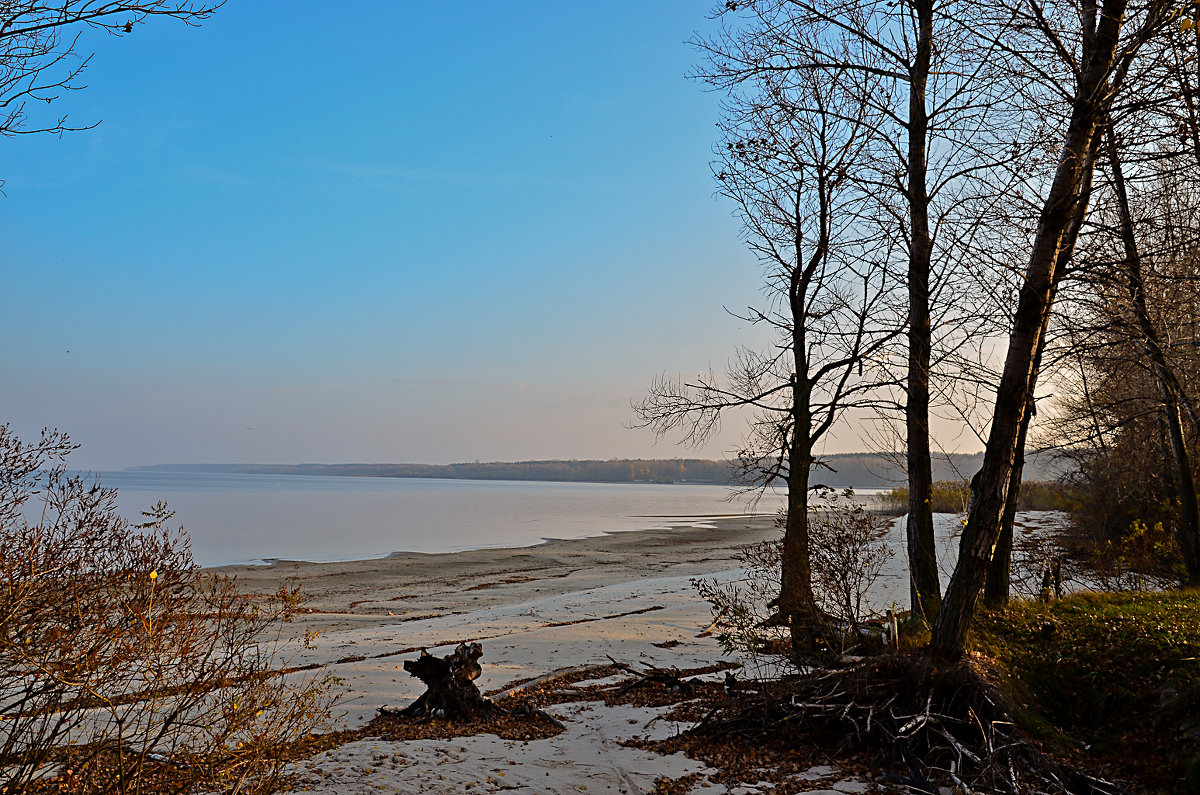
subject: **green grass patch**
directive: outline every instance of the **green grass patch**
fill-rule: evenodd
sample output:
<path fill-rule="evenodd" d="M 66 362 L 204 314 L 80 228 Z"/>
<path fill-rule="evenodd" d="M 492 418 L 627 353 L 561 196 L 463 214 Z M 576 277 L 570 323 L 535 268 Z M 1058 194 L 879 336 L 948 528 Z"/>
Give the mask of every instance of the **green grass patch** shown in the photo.
<path fill-rule="evenodd" d="M 1018 509 L 1023 511 L 1070 510 L 1076 501 L 1075 492 L 1070 486 L 1061 483 L 1040 481 L 1027 481 L 1022 483 L 1018 500 Z M 933 484 L 931 505 L 934 513 L 964 513 L 968 504 L 970 495 L 969 480 L 937 482 Z M 908 509 L 908 487 L 896 487 L 882 494 L 880 498 L 884 510 L 889 513 L 905 513 Z"/>
<path fill-rule="evenodd" d="M 936 513 L 961 513 L 965 511 L 969 497 L 969 481 L 934 482 L 932 489 L 932 510 Z M 903 486 L 894 488 L 880 496 L 887 512 L 904 513 L 908 511 L 908 488 Z"/>
<path fill-rule="evenodd" d="M 970 641 L 974 649 L 994 659 L 1012 679 L 1018 700 L 1026 702 L 1030 727 L 1050 740 L 1059 730 L 1094 761 L 1108 765 L 1114 774 L 1162 792 L 1200 791 L 1200 708 L 1200 593 L 1192 591 L 1159 593 L 1079 594 L 1049 604 L 1022 601 L 1000 610 L 979 614 Z"/>

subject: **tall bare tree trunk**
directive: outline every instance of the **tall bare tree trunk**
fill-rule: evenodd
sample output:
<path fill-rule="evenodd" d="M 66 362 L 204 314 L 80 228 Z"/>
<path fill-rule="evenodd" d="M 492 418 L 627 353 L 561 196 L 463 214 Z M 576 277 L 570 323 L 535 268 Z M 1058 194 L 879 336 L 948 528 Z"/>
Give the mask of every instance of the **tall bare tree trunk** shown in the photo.
<path fill-rule="evenodd" d="M 1017 456 L 1011 476 L 999 532 L 984 587 L 984 603 L 996 608 L 1007 603 L 1011 596 L 1011 567 L 1015 517 L 1018 507 L 1025 460 L 1025 450 L 1029 425 L 1036 414 L 1036 402 L 1033 389 L 1038 377 L 1045 348 L 1045 328 L 1034 357 L 1031 385 L 1025 412 L 1020 425 L 1016 446 Z M 1064 235 L 1056 270 L 1060 273 L 1067 267 L 1087 214 L 1087 205 L 1091 195 L 1092 175 L 1090 170 L 1080 190 L 1080 199 L 1076 203 L 1076 214 Z M 1101 141 L 1099 130 L 1093 140 L 1088 158 L 1093 164 L 1097 157 Z M 1048 303 L 1052 306 L 1057 289 L 1057 283 L 1048 296 Z"/>
<path fill-rule="evenodd" d="M 927 187 L 927 143 L 929 126 L 926 103 L 926 90 L 932 56 L 933 10 L 932 0 L 916 0 L 913 5 L 919 19 L 916 55 L 910 74 L 909 116 L 907 124 L 910 227 L 911 237 L 908 274 L 909 309 L 908 322 L 909 357 L 908 362 L 906 421 L 907 472 L 908 486 L 907 549 L 910 568 L 910 600 L 913 613 L 931 622 L 937 612 L 941 599 L 935 548 L 932 507 L 932 475 L 929 424 L 931 338 L 930 298 L 930 275 L 932 254 Z"/>
<path fill-rule="evenodd" d="M 794 267 L 789 275 L 789 299 L 792 318 L 791 341 L 793 372 L 791 380 L 790 445 L 787 449 L 788 467 L 788 503 L 781 563 L 781 588 L 779 611 L 789 624 L 793 651 L 798 656 L 809 650 L 822 622 L 812 587 L 807 505 L 810 473 L 813 460 L 812 393 L 813 385 L 809 378 L 810 367 L 805 303 L 813 278 L 828 256 L 830 220 L 830 184 L 823 170 L 818 176 L 818 234 L 807 260 L 802 259 L 805 249 L 801 227 L 797 223 L 793 244 L 797 263 L 804 262 L 804 267 Z M 798 185 L 796 198 L 797 218 L 802 199 Z"/>
<path fill-rule="evenodd" d="M 1114 184 L 1116 190 L 1130 302 L 1141 338 L 1141 346 L 1149 359 L 1162 404 L 1163 417 L 1168 438 L 1177 499 L 1180 507 L 1180 524 L 1177 531 L 1177 539 L 1184 558 L 1189 585 L 1200 585 L 1200 514 L 1193 465 L 1183 429 L 1180 405 L 1181 385 L 1163 352 L 1159 336 L 1148 311 L 1140 250 L 1137 243 L 1120 156 L 1113 131 L 1108 129 L 1108 139 Z"/>
<path fill-rule="evenodd" d="M 932 629 L 931 648 L 939 654 L 955 657 L 962 653 L 965 638 L 996 545 L 1012 479 L 1021 451 L 1022 429 L 1028 421 L 1037 374 L 1036 357 L 1043 341 L 1061 269 L 1073 252 L 1074 242 L 1071 227 L 1086 198 L 1094 166 L 1095 145 L 1111 96 L 1107 84 L 1116 60 L 1116 49 L 1127 0 L 1109 0 L 1093 29 L 1084 32 L 1090 54 L 1076 85 L 1071 114 L 1055 175 L 1045 199 L 1019 298 L 982 467 L 976 480 L 956 566 Z"/>

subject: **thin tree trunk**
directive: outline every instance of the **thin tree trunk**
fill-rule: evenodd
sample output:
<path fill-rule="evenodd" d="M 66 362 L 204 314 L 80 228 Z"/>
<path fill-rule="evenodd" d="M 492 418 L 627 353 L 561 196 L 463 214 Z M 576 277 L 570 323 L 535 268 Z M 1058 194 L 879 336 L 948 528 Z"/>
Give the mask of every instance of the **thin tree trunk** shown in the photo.
<path fill-rule="evenodd" d="M 788 466 L 788 502 L 781 562 L 781 590 L 778 611 L 790 628 L 793 653 L 799 656 L 810 650 L 821 623 L 812 586 L 807 507 L 810 474 L 813 460 L 812 387 L 809 377 L 807 307 L 805 302 L 813 276 L 827 257 L 829 238 L 829 184 L 824 173 L 818 176 L 819 213 L 817 238 L 805 266 L 793 268 L 789 280 L 789 298 L 792 320 L 791 348 L 793 365 L 790 418 L 792 425 L 790 444 L 787 450 Z M 793 242 L 797 264 L 801 262 L 804 248 L 801 226 L 797 223 Z M 796 206 L 798 217 L 801 198 L 797 186 Z"/>
<path fill-rule="evenodd" d="M 1179 496 L 1181 516 L 1178 538 L 1187 571 L 1187 585 L 1200 585 L 1200 510 L 1198 506 L 1197 491 L 1188 448 L 1183 431 L 1178 402 L 1171 390 L 1164 388 L 1165 410 Z"/>
<path fill-rule="evenodd" d="M 812 651 L 815 638 L 821 633 L 821 623 L 812 586 L 809 534 L 808 492 L 812 461 L 811 417 L 809 403 L 811 397 L 809 384 L 794 375 L 792 418 L 795 424 L 788 453 L 787 510 L 781 558 L 781 586 L 778 613 L 786 622 L 790 632 L 793 654 L 800 658 Z"/>
<path fill-rule="evenodd" d="M 1017 443 L 1017 457 L 1011 476 L 998 536 L 984 587 L 984 603 L 996 608 L 1007 603 L 1011 597 L 1011 567 L 1015 517 L 1018 505 L 1025 461 L 1025 450 L 1029 425 L 1036 413 L 1036 402 L 1032 384 L 1036 384 L 1045 347 L 1045 328 L 1034 357 L 1031 385 L 1025 413 L 1020 425 Z M 1056 271 L 1062 273 L 1068 265 L 1085 218 L 1091 191 L 1091 173 L 1089 172 L 1080 191 L 1081 198 L 1076 204 L 1076 214 L 1064 236 Z M 1095 163 L 1101 139 L 1098 133 L 1094 138 L 1089 155 L 1090 162 Z M 1052 306 L 1057 288 L 1056 284 L 1048 297 L 1048 303 Z"/>
<path fill-rule="evenodd" d="M 781 560 L 781 588 L 778 614 L 785 619 L 790 629 L 793 651 L 799 656 L 811 650 L 814 638 L 819 629 L 818 614 L 811 581 L 811 568 L 808 531 L 808 512 L 807 508 L 809 477 L 811 469 L 811 447 L 808 439 L 796 437 L 793 441 L 787 480 L 788 504 Z"/>
<path fill-rule="evenodd" d="M 1110 0 L 1093 31 L 1085 35 L 1091 50 L 1085 69 L 1078 82 L 1070 120 L 1053 181 L 1045 201 L 1019 297 L 982 468 L 977 479 L 956 565 L 932 628 L 931 649 L 940 654 L 953 657 L 961 656 L 967 631 L 995 549 L 1013 473 L 1019 457 L 1023 423 L 1027 423 L 1037 375 L 1036 354 L 1042 344 L 1062 266 L 1073 253 L 1071 226 L 1085 200 L 1094 164 L 1095 143 L 1110 97 L 1105 85 L 1114 64 L 1125 0 Z"/>
<path fill-rule="evenodd" d="M 1011 574 L 1012 552 L 1016 506 L 1017 499 L 1014 495 L 1018 492 L 1023 470 L 1023 456 L 1018 459 L 1011 476 L 1007 500 L 1002 518 L 996 546 L 988 570 L 984 588 L 984 603 L 991 607 L 999 607 L 1007 604 L 1011 596 Z"/>
<path fill-rule="evenodd" d="M 988 571 L 984 589 L 984 600 L 987 605 L 993 607 L 1002 606 L 1008 602 L 1011 596 L 1011 567 L 1015 517 L 1023 473 L 1025 439 L 1029 422 L 1024 422 L 1020 432 L 1018 446 L 1019 453 L 1012 471 L 998 538 Z M 1027 416 L 1031 414 L 1031 406 L 1027 411 Z"/>
<path fill-rule="evenodd" d="M 1023 472 L 1025 446 L 1029 424 L 1036 412 L 1034 391 L 1039 373 L 1049 316 L 1057 290 L 1057 277 L 1045 295 L 1045 309 L 1033 356 L 1023 410 L 1016 426 L 1016 435 L 1012 442 L 1012 464 L 1007 476 L 1008 480 L 1001 503 L 1003 507 L 999 522 L 994 529 L 994 539 L 988 560 L 975 575 L 991 585 L 990 605 L 1004 604 L 1010 589 L 1011 569 L 1012 530 Z M 1062 237 L 1054 272 L 1060 275 L 1069 263 L 1086 215 L 1095 163 L 1099 148 L 1100 137 L 1098 127 L 1084 161 L 1084 171 L 1075 206 L 1075 214 Z M 982 468 L 972 483 L 972 492 L 967 522 L 960 544 L 959 560 L 955 570 L 956 576 L 961 566 L 982 490 L 980 486 L 985 476 Z M 969 612 L 960 611 L 958 621 L 964 622 L 958 649 L 938 649 L 943 653 L 954 655 L 961 652 L 961 644 L 979 592 L 978 579 L 970 593 Z M 975 567 L 979 565 L 977 538 L 971 538 L 976 554 Z M 956 594 L 956 599 L 966 599 L 965 590 Z M 995 563 L 996 554 L 1001 556 L 1001 563 Z M 997 397 L 997 413 L 1001 397 Z M 985 449 L 985 469 L 988 462 Z"/>
<path fill-rule="evenodd" d="M 1177 539 L 1184 558 L 1189 585 L 1200 585 L 1200 513 L 1193 467 L 1182 424 L 1179 395 L 1183 389 L 1163 352 L 1157 331 L 1151 319 L 1147 305 L 1140 250 L 1137 243 L 1120 156 L 1113 132 L 1109 128 L 1108 137 L 1114 184 L 1117 194 L 1127 279 L 1130 301 L 1141 337 L 1141 346 L 1149 359 L 1161 400 L 1171 456 L 1176 494 L 1180 509 L 1180 524 L 1177 530 Z"/>
<path fill-rule="evenodd" d="M 931 621 L 936 613 L 941 599 L 934 539 L 932 504 L 932 476 L 929 423 L 931 336 L 930 300 L 930 278 L 932 247 L 929 225 L 926 146 L 929 125 L 926 104 L 926 90 L 932 54 L 933 8 L 931 0 L 918 0 L 913 4 L 918 18 L 918 35 L 915 60 L 910 75 L 909 119 L 907 124 L 910 227 L 911 236 L 908 275 L 909 306 L 908 331 L 909 350 L 906 413 L 906 439 L 908 488 L 907 549 L 910 568 L 910 600 L 913 613 Z"/>
<path fill-rule="evenodd" d="M 1021 293 L 982 468 L 975 481 L 967 520 L 961 539 L 958 559 L 941 606 L 932 627 L 931 645 L 934 650 L 949 656 L 961 654 L 966 633 L 996 545 L 1013 473 L 1019 454 L 1018 443 L 1028 408 L 1028 396 L 1033 387 L 1032 366 L 1033 353 L 1044 330 L 1044 319 L 1049 309 L 1048 295 L 1054 269 L 1043 261 L 1030 268 Z"/>
<path fill-rule="evenodd" d="M 1028 399 L 1025 414 L 1019 430 L 1017 445 L 1018 454 L 1011 476 L 999 533 L 984 588 L 984 599 L 986 604 L 992 607 L 1004 606 L 1011 597 L 1011 567 L 1015 517 L 1018 505 L 1025 461 L 1025 449 L 1029 425 L 1036 412 L 1034 395 L 1031 390 Z M 1086 199 L 1079 203 L 1075 221 L 1066 237 L 1072 250 L 1085 214 Z M 1045 333 L 1035 355 L 1034 366 L 1034 382 L 1040 370 L 1041 360 L 1045 345 Z M 1057 266 L 1064 269 L 1067 263 L 1065 259 Z M 1085 196 L 1089 194 L 1090 190 L 1084 190 Z"/>

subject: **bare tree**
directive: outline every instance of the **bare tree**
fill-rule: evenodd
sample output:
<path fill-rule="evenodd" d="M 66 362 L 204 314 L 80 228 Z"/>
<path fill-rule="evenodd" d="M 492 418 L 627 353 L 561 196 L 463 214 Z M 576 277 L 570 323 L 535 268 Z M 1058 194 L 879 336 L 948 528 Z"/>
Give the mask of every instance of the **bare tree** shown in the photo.
<path fill-rule="evenodd" d="M 994 101 L 1002 86 L 991 60 L 1006 20 L 995 14 L 977 14 L 971 3 L 950 3 L 937 0 L 765 0 L 727 4 L 717 15 L 728 25 L 749 25 L 759 34 L 732 47 L 728 34 L 699 42 L 714 62 L 721 86 L 756 80 L 765 72 L 796 71 L 829 77 L 849 70 L 874 89 L 863 99 L 871 111 L 871 158 L 865 158 L 855 179 L 869 188 L 874 203 L 868 216 L 881 236 L 891 237 L 895 268 L 905 276 L 896 286 L 906 291 L 906 354 L 894 380 L 900 386 L 895 408 L 904 415 L 903 447 L 909 486 L 907 536 L 912 610 L 931 619 L 941 599 L 934 547 L 930 418 L 934 400 L 953 400 L 950 372 L 957 373 L 965 345 L 982 336 L 995 315 L 985 290 L 961 290 L 963 279 L 970 275 L 967 265 L 996 259 L 979 253 L 980 246 L 1003 250 L 1006 234 L 995 229 L 993 204 L 1006 198 L 1005 183 L 1013 180 L 1015 162 L 1024 158 L 1007 131 L 1016 124 L 1000 115 L 1005 106 Z M 834 31 L 809 44 L 803 40 L 810 30 Z"/>
<path fill-rule="evenodd" d="M 95 127 L 97 121 L 73 127 L 65 114 L 43 121 L 30 116 L 30 106 L 51 105 L 65 92 L 83 89 L 82 77 L 92 56 L 84 52 L 79 38 L 89 28 L 119 37 L 131 34 L 151 17 L 170 17 L 192 26 L 209 17 L 224 1 L 180 0 L 7 0 L 0 3 L 0 136 L 42 133 L 58 134 Z"/>
<path fill-rule="evenodd" d="M 1122 158 L 1136 170 L 1133 181 L 1144 184 L 1165 169 L 1185 169 L 1177 160 L 1183 150 L 1200 151 L 1196 145 L 1194 70 L 1184 67 L 1188 52 L 1196 52 L 1196 36 L 1186 26 L 1176 34 L 1173 22 L 1183 11 L 1163 9 L 1156 27 L 1141 37 L 1130 37 L 1139 51 L 1136 59 L 1128 60 L 1096 144 L 1095 167 L 1104 173 L 1092 199 L 1103 211 L 1081 215 L 1068 237 L 1079 236 L 1076 255 L 1064 257 L 1059 280 L 1067 289 L 1066 305 L 1092 304 L 1097 294 L 1111 295 L 1110 287 L 1130 284 L 1126 266 L 1133 241 L 1132 227 L 1120 220 L 1124 177 L 1120 174 Z M 1067 128 L 1070 119 L 1059 115 L 1069 108 L 1063 88 L 1075 82 L 1079 67 L 1064 47 L 1062 31 L 1078 25 L 1078 12 L 1068 5 L 1057 6 L 1033 6 L 1034 16 L 1017 26 L 1046 38 L 1040 69 L 1029 68 L 1035 48 L 1021 52 L 1015 62 L 1047 98 L 1059 97 L 1059 101 L 1040 101 L 1047 118 L 1037 129 Z M 1008 501 L 983 594 L 988 604 L 1000 604 L 1008 599 L 1013 516 L 1023 460 L 1019 454 L 1010 482 Z M 1072 319 L 1064 328 L 1065 336 L 1057 342 L 1044 336 L 1042 346 L 1051 370 L 1064 356 L 1070 373 L 1078 360 L 1073 351 L 1091 348 L 1095 338 Z M 1083 324 L 1098 321 L 1106 313 L 1084 310 Z M 1118 158 L 1112 153 L 1113 130 L 1126 153 Z M 1038 414 L 1032 391 L 1028 397 L 1027 418 Z M 1022 426 L 1019 449 L 1023 449 L 1029 419 Z M 1042 369 L 1042 350 L 1035 357 L 1035 369 Z M 1138 9 L 1132 16 L 1155 12 L 1151 9 Z M 1051 423 L 1047 429 L 1062 428 L 1061 423 Z M 1053 323 L 1044 334 L 1054 336 Z M 1072 284 L 1082 285 L 1082 291 L 1070 289 Z M 1089 212 L 1085 200 L 1080 212 Z M 1016 92 L 1030 98 L 1028 90 Z M 1060 441 L 1049 437 L 1051 446 Z"/>
<path fill-rule="evenodd" d="M 1166 429 L 1174 474 L 1175 496 L 1181 514 L 1178 539 L 1188 573 L 1188 584 L 1200 585 L 1200 508 L 1197 503 L 1197 490 L 1193 463 L 1183 424 L 1182 405 L 1186 398 L 1180 379 L 1165 350 L 1163 330 L 1156 324 L 1149 305 L 1143 251 L 1133 217 L 1128 190 L 1116 137 L 1110 128 L 1108 135 L 1113 186 L 1116 193 L 1119 225 L 1124 256 L 1124 280 L 1128 293 L 1127 306 L 1132 316 L 1131 328 L 1147 361 L 1160 398 L 1162 419 Z"/>
<path fill-rule="evenodd" d="M 1062 321 L 1078 344 L 1067 349 L 1066 363 L 1079 374 L 1056 431 L 1080 460 L 1080 474 L 1085 483 L 1105 482 L 1116 489 L 1107 494 L 1112 509 L 1099 526 L 1116 539 L 1138 522 L 1152 526 L 1159 515 L 1174 531 L 1190 583 L 1200 580 L 1200 511 L 1197 507 L 1195 395 L 1188 385 L 1196 379 L 1196 276 L 1197 214 L 1200 210 L 1200 181 L 1196 177 L 1195 119 L 1188 98 L 1195 91 L 1177 60 L 1189 43 L 1172 36 L 1151 44 L 1140 68 L 1130 75 L 1130 89 L 1111 112 L 1102 150 L 1102 192 L 1077 259 L 1081 285 L 1069 297 L 1069 309 Z M 1120 481 L 1134 461 L 1141 465 L 1138 486 Z"/>
<path fill-rule="evenodd" d="M 869 153 L 869 134 L 876 124 L 866 99 L 874 89 L 868 76 L 851 69 L 821 74 L 804 71 L 760 69 L 752 80 L 726 84 L 719 67 L 702 76 L 727 92 L 716 173 L 720 192 L 734 201 L 745 228 L 748 244 L 763 264 L 768 307 L 748 310 L 746 320 L 769 327 L 778 341 L 767 351 L 740 350 L 724 382 L 707 373 L 693 379 L 659 379 L 635 409 L 640 423 L 662 434 L 678 430 L 691 443 L 705 440 L 728 409 L 749 408 L 755 417 L 738 459 L 744 481 L 765 486 L 784 481 L 787 491 L 780 587 L 776 618 L 791 627 L 794 649 L 803 653 L 814 634 L 824 633 L 826 624 L 813 596 L 807 508 L 810 479 L 822 442 L 846 409 L 871 404 L 878 359 L 901 331 L 890 298 L 887 242 L 867 236 L 860 212 L 869 198 L 855 178 Z M 728 32 L 727 46 L 740 57 L 755 50 L 758 29 Z M 826 26 L 795 33 L 811 49 L 821 35 L 837 35 Z"/>
<path fill-rule="evenodd" d="M 1051 61 L 1069 73 L 1066 81 L 1044 80 L 1040 85 L 1056 87 L 1058 101 L 1069 110 L 1069 120 L 1062 132 L 1058 163 L 1052 180 L 1042 194 L 1041 209 L 1015 312 L 983 464 L 972 487 L 972 502 L 961 542 L 958 560 L 933 627 L 931 645 L 937 653 L 960 655 L 965 635 L 997 543 L 1015 470 L 1032 411 L 1032 399 L 1052 305 L 1064 270 L 1073 255 L 1080 228 L 1086 215 L 1092 180 L 1108 114 L 1143 46 L 1169 23 L 1172 7 L 1159 1 L 1136 6 L 1127 0 L 1087 0 L 1079 5 L 1032 2 L 1021 8 L 1022 17 L 1007 41 L 1006 54 L 1039 79 L 1052 77 Z"/>

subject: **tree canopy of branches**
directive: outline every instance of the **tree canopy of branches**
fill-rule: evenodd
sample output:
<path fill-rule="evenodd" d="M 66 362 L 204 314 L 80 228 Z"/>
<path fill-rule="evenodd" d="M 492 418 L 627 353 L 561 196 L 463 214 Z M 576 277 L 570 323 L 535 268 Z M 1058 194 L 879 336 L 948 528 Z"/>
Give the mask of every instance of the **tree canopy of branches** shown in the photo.
<path fill-rule="evenodd" d="M 1087 217 L 1095 170 L 1111 112 L 1150 41 L 1165 33 L 1175 13 L 1169 4 L 1158 2 L 1138 4 L 1123 0 L 1086 1 L 1081 3 L 1033 3 L 1021 7 L 1005 43 L 1005 56 L 1011 58 L 1017 78 L 1029 75 L 1028 92 L 1061 108 L 1067 123 L 1060 130 L 1058 162 L 1052 178 L 1041 192 L 1037 225 L 1013 317 L 1003 372 L 998 388 L 983 465 L 973 484 L 972 499 L 956 566 L 932 629 L 931 646 L 941 654 L 961 654 L 967 627 L 998 542 L 1006 503 L 1027 433 L 1051 311 L 1064 272 L 1073 258 L 1081 229 Z"/>
<path fill-rule="evenodd" d="M 740 350 L 723 381 L 707 373 L 692 379 L 660 379 L 635 409 L 640 421 L 660 434 L 679 430 L 688 441 L 704 441 L 727 411 L 743 407 L 754 412 L 751 427 L 738 459 L 744 482 L 752 484 L 786 483 L 787 498 L 777 619 L 789 625 L 799 652 L 824 622 L 813 596 L 808 527 L 807 497 L 818 445 L 846 409 L 871 404 L 870 391 L 878 384 L 879 358 L 897 335 L 896 308 L 890 304 L 889 242 L 861 223 L 861 209 L 869 198 L 853 175 L 866 167 L 874 112 L 865 98 L 873 92 L 873 77 L 847 68 L 829 75 L 762 68 L 748 81 L 725 82 L 718 62 L 701 76 L 727 92 L 715 170 L 720 192 L 735 202 L 750 247 L 763 264 L 768 306 L 749 310 L 745 319 L 770 328 L 777 343 L 767 351 Z M 757 31 L 750 29 L 728 39 L 729 47 L 750 53 Z M 801 39 L 811 48 L 826 31 L 816 30 Z"/>
<path fill-rule="evenodd" d="M 1196 176 L 1198 156 L 1192 82 L 1179 62 L 1182 53 L 1196 49 L 1174 34 L 1151 43 L 1155 51 L 1130 78 L 1132 89 L 1113 109 L 1102 149 L 1100 193 L 1076 260 L 1077 280 L 1061 322 L 1068 343 L 1060 347 L 1067 378 L 1062 413 L 1052 428 L 1077 466 L 1094 540 L 1109 544 L 1143 528 L 1163 525 L 1174 538 L 1190 583 L 1200 581 L 1200 517 L 1196 496 L 1198 343 L 1197 238 L 1200 228 L 1200 181 Z M 1102 511 L 1094 503 L 1100 498 L 1107 504 Z"/>
<path fill-rule="evenodd" d="M 897 440 L 905 451 L 909 488 L 907 531 L 912 610 L 931 619 L 941 599 L 933 536 L 930 415 L 936 406 L 958 409 L 951 401 L 971 357 L 961 351 L 986 335 L 997 314 L 991 294 L 998 251 L 1008 251 L 1009 214 L 995 209 L 1008 198 L 1006 189 L 1031 162 L 1012 134 L 1025 113 L 997 100 L 1005 85 L 993 65 L 1004 15 L 982 14 L 970 3 L 943 3 L 930 0 L 897 3 L 872 0 L 767 0 L 725 4 L 716 15 L 723 22 L 720 34 L 697 42 L 713 63 L 711 78 L 720 88 L 755 86 L 769 72 L 779 82 L 781 73 L 804 74 L 808 80 L 838 80 L 845 71 L 855 75 L 866 108 L 864 155 L 851 177 L 869 199 L 858 212 L 860 223 L 888 245 L 897 291 L 905 293 L 906 352 L 887 352 L 899 396 L 894 407 L 905 419 Z M 963 289 L 964 281 L 978 277 L 987 289 Z"/>
<path fill-rule="evenodd" d="M 81 50 L 80 36 L 89 28 L 117 36 L 129 35 L 152 17 L 170 17 L 192 26 L 209 17 L 223 2 L 205 2 L 201 0 L 27 0 L 6 0 L 0 3 L 0 136 L 40 133 L 61 133 L 95 126 L 95 122 L 77 127 L 71 125 L 66 114 L 43 120 L 31 114 L 31 107 L 51 104 L 65 92 L 85 88 L 82 79 L 91 56 Z"/>
<path fill-rule="evenodd" d="M 1130 209 L 1121 198 L 1120 158 L 1104 151 L 1118 145 L 1113 120 L 1156 103 L 1182 142 L 1200 142 L 1200 133 L 1185 123 L 1196 116 L 1195 94 L 1179 71 L 1189 60 L 1175 40 L 1182 11 L 1164 0 L 1041 0 L 1016 6 L 856 0 L 749 0 L 718 8 L 719 33 L 698 43 L 710 63 L 699 75 L 727 95 L 718 177 L 721 192 L 736 200 L 751 246 L 768 266 L 768 284 L 786 312 L 751 312 L 750 319 L 775 326 L 782 340 L 775 354 L 741 354 L 725 386 L 713 378 L 660 382 L 638 409 L 644 422 L 662 432 L 682 427 L 690 439 L 703 439 L 723 410 L 744 405 L 759 411 L 743 461 L 757 480 L 788 479 L 790 512 L 799 515 L 815 440 L 829 429 L 823 422 L 851 405 L 881 404 L 889 384 L 903 392 L 910 491 L 909 538 L 913 609 L 933 618 L 932 648 L 950 656 L 960 653 L 971 614 L 986 580 L 990 600 L 1007 599 L 1012 516 L 1054 301 L 1088 226 L 1097 164 L 1110 162 L 1119 249 L 1129 285 L 1137 281 L 1136 239 L 1130 239 Z M 982 470 L 977 474 L 955 571 L 939 605 L 936 569 L 930 572 L 932 538 L 928 496 L 932 376 L 978 336 L 1008 336 L 1003 369 L 992 376 L 980 365 L 968 377 L 994 393 Z M 1125 291 L 1167 415 L 1182 399 L 1138 302 L 1146 290 L 1135 285 Z M 804 304 L 851 277 L 868 277 L 841 314 Z M 898 327 L 907 330 L 906 369 L 889 378 L 870 365 L 868 374 L 842 379 L 839 374 L 893 357 Z M 788 588 L 786 549 L 780 607 L 793 618 L 803 586 Z M 1173 456 L 1186 457 L 1180 424 L 1167 420 Z M 851 392 L 813 390 L 826 375 Z M 998 289 L 963 290 L 970 275 Z M 903 314 L 889 291 L 902 287 L 907 299 Z M 805 539 L 803 528 L 789 525 L 788 538 Z M 1187 483 L 1176 479 L 1187 515 Z M 956 387 L 946 387 L 940 399 L 953 402 Z M 814 422 L 813 406 L 832 410 Z M 797 551 L 791 572 L 805 572 Z M 938 290 L 946 290 L 937 316 Z"/>

